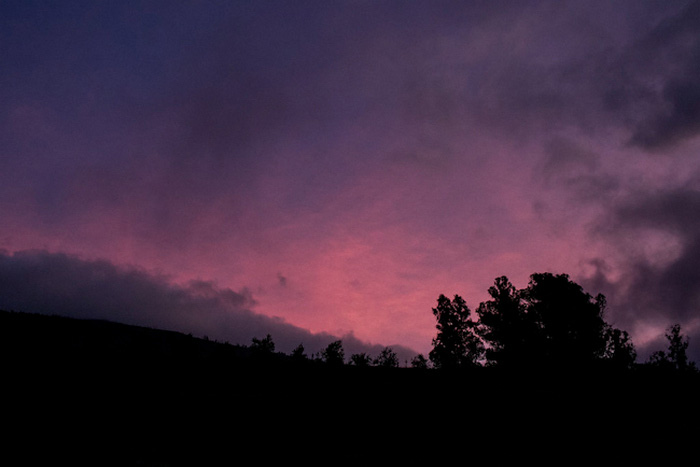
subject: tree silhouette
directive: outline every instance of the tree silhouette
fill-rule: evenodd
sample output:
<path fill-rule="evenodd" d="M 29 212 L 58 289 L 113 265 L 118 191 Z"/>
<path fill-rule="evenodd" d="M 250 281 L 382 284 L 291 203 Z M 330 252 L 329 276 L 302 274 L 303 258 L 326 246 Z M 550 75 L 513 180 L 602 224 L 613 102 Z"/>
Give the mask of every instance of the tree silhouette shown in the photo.
<path fill-rule="evenodd" d="M 689 361 L 687 354 L 687 350 L 689 343 L 688 338 L 681 334 L 681 324 L 675 324 L 668 328 L 665 336 L 668 341 L 668 352 L 660 351 L 655 352 L 650 356 L 649 363 L 655 366 L 669 368 L 682 371 L 697 371 L 694 362 Z"/>
<path fill-rule="evenodd" d="M 601 294 L 594 298 L 583 290 L 581 286 L 570 280 L 567 274 L 536 273 L 532 275 L 529 286 L 521 293 L 526 302 L 528 317 L 534 321 L 536 331 L 535 354 L 545 362 L 567 366 L 591 363 L 603 357 L 606 349 L 606 324 L 603 318 L 605 299 Z"/>
<path fill-rule="evenodd" d="M 481 303 L 476 311 L 479 319 L 478 333 L 486 345 L 485 355 L 488 364 L 503 366 L 514 366 L 522 364 L 525 359 L 532 358 L 532 343 L 537 332 L 537 327 L 534 321 L 526 314 L 525 302 L 521 299 L 521 292 L 517 290 L 504 275 L 495 279 L 494 285 L 489 288 L 488 292 L 492 299 Z"/>
<path fill-rule="evenodd" d="M 483 346 L 475 331 L 476 323 L 470 320 L 470 310 L 463 299 L 457 294 L 452 301 L 444 295 L 439 295 L 437 308 L 433 308 L 433 313 L 437 321 L 437 336 L 432 340 L 433 348 L 429 354 L 430 359 L 436 368 L 451 369 L 463 367 L 474 366 L 483 353 Z"/>
<path fill-rule="evenodd" d="M 301 343 L 292 351 L 291 356 L 294 360 L 299 361 L 303 361 L 308 360 L 308 358 L 305 353 L 305 349 L 303 345 Z"/>
<path fill-rule="evenodd" d="M 669 342 L 669 348 L 668 353 L 670 361 L 673 363 L 676 369 L 684 371 L 694 369 L 694 364 L 688 360 L 687 349 L 689 344 L 688 337 L 681 335 L 681 328 L 680 324 L 674 324 L 670 329 L 666 335 L 666 337 Z"/>
<path fill-rule="evenodd" d="M 594 298 L 565 274 L 537 273 L 531 275 L 527 288 L 517 290 L 505 276 L 498 277 L 488 291 L 491 299 L 480 304 L 476 311 L 479 318 L 478 333 L 484 344 L 486 364 L 500 367 L 553 366 L 560 368 L 590 366 L 604 362 L 617 368 L 631 368 L 636 358 L 636 352 L 628 334 L 607 324 L 604 319 L 606 303 L 605 297 L 601 294 Z"/>
<path fill-rule="evenodd" d="M 371 365 L 372 361 L 370 357 L 367 353 L 362 352 L 362 353 L 355 354 L 351 355 L 350 360 L 351 364 L 360 367 L 367 367 Z"/>
<path fill-rule="evenodd" d="M 323 350 L 322 355 L 324 361 L 328 364 L 332 366 L 342 366 L 344 363 L 344 352 L 341 339 L 336 341 L 332 342 Z"/>
<path fill-rule="evenodd" d="M 411 361 L 411 366 L 412 368 L 423 369 L 427 369 L 428 367 L 428 361 L 424 355 L 422 354 L 417 354 Z"/>
<path fill-rule="evenodd" d="M 606 330 L 606 346 L 603 358 L 614 368 L 621 369 L 629 369 L 634 365 L 637 356 L 635 348 L 628 333 L 624 331 L 609 326 Z"/>
<path fill-rule="evenodd" d="M 399 367 L 399 360 L 397 354 L 389 347 L 385 347 L 381 352 L 379 356 L 373 361 L 374 365 L 381 367 Z"/>
<path fill-rule="evenodd" d="M 251 349 L 256 355 L 269 355 L 274 353 L 275 349 L 275 345 L 272 338 L 270 334 L 267 334 L 265 338 L 261 339 L 256 338 L 252 338 L 252 342 Z"/>

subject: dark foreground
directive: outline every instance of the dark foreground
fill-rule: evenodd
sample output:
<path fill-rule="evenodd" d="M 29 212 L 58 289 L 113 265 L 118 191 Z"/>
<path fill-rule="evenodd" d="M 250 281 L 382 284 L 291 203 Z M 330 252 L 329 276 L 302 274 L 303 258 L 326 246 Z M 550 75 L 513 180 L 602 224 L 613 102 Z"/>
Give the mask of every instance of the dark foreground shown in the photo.
<path fill-rule="evenodd" d="M 426 464 L 487 462 L 499 464 L 514 461 L 624 463 L 640 460 L 674 461 L 697 452 L 699 385 L 696 376 L 654 372 L 646 369 L 623 373 L 558 371 L 503 373 L 487 370 L 449 374 L 432 370 L 341 367 L 331 368 L 309 362 L 256 359 L 244 348 L 205 341 L 179 334 L 100 322 L 89 322 L 4 312 L 0 316 L 3 422 L 7 434 L 2 438 L 3 465 L 52 465 L 68 461 L 70 465 L 141 465 L 145 466 L 286 464 L 293 463 L 335 465 L 341 463 Z"/>

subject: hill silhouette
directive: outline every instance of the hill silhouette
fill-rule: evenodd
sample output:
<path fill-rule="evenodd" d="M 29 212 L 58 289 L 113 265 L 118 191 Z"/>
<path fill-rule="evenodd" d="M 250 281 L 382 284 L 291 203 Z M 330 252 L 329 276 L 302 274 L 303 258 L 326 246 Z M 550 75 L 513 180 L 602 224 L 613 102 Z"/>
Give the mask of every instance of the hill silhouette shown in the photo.
<path fill-rule="evenodd" d="M 108 322 L 14 312 L 0 312 L 0 346 L 3 364 L 4 422 L 11 434 L 5 438 L 4 455 L 18 454 L 22 462 L 5 465 L 33 465 L 67 459 L 74 465 L 222 465 L 257 459 L 272 463 L 306 459 L 317 449 L 343 457 L 370 455 L 386 461 L 449 459 L 467 438 L 484 446 L 556 442 L 575 450 L 586 444 L 589 450 L 581 456 L 596 456 L 605 445 L 600 438 L 613 423 L 616 447 L 622 449 L 639 439 L 641 429 L 652 430 L 658 448 L 694 435 L 680 421 L 697 416 L 698 378 L 646 367 L 623 373 L 547 373 L 504 371 L 493 368 L 473 368 L 452 372 L 432 369 L 336 366 L 308 359 L 302 362 L 284 354 L 257 355 L 253 347 L 217 342 L 180 333 Z M 486 450 L 473 455 L 507 460 L 512 452 Z M 555 451 L 537 453 L 537 459 L 556 458 Z"/>
<path fill-rule="evenodd" d="M 13 433 L 6 446 L 18 449 L 22 465 L 35 465 L 60 459 L 93 465 L 210 465 L 252 455 L 279 456 L 308 438 L 329 446 L 346 441 L 343 431 L 356 429 L 346 422 L 371 412 L 388 420 L 397 420 L 406 407 L 398 402 L 403 391 L 413 386 L 402 381 L 397 368 L 360 368 L 347 365 L 330 366 L 318 360 L 296 358 L 279 353 L 257 354 L 253 346 L 234 345 L 175 332 L 105 321 L 7 311 L 0 311 L 0 353 L 3 363 L 2 399 L 7 407 L 5 422 Z M 277 449 L 267 452 L 259 444 L 272 442 Z M 331 431 L 324 426 L 343 421 Z"/>

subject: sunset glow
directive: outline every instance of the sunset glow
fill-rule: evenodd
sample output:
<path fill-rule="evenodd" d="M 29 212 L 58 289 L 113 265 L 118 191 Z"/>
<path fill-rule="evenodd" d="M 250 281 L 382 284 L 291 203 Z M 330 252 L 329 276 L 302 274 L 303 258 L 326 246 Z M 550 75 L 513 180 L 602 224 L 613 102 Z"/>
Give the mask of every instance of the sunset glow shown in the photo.
<path fill-rule="evenodd" d="M 700 358 L 700 157 L 700 1 L 546 1 L 505 2 L 402 1 L 246 2 L 3 2 L 0 6 L 0 229 L 0 309 L 49 312 L 52 304 L 69 314 L 93 317 L 93 311 L 70 308 L 79 295 L 94 289 L 94 316 L 203 334 L 244 344 L 271 331 L 280 350 L 288 351 L 305 339 L 312 350 L 316 337 L 340 336 L 354 345 L 395 346 L 427 355 L 436 326 L 431 311 L 439 294 L 461 295 L 474 310 L 496 277 L 504 275 L 521 288 L 535 272 L 567 273 L 590 293 L 608 296 L 608 321 L 629 332 L 643 357 L 663 345 L 663 332 L 672 322 L 687 325 L 693 357 Z M 123 308 L 104 306 L 101 298 L 111 294 L 123 301 Z M 58 293 L 46 286 L 65 282 Z"/>

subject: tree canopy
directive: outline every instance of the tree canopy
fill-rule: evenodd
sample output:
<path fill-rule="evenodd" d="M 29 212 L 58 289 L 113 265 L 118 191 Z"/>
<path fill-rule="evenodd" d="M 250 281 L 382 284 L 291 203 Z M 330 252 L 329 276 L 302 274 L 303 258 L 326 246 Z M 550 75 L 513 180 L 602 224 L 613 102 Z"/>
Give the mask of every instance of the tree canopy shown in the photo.
<path fill-rule="evenodd" d="M 535 366 L 578 367 L 605 362 L 610 365 L 629 367 L 637 356 L 628 334 L 606 323 L 604 317 L 606 302 L 604 295 L 592 296 L 565 274 L 533 273 L 526 288 L 517 290 L 505 276 L 498 277 L 488 291 L 491 299 L 481 303 L 476 310 L 477 321 L 470 320 L 470 311 L 463 299 L 457 295 L 452 302 L 442 294 L 433 312 L 437 320 L 437 336 L 434 340 L 430 358 L 437 367 L 452 367 L 481 362 L 488 366 L 511 367 Z"/>
<path fill-rule="evenodd" d="M 476 333 L 476 323 L 470 319 L 471 312 L 464 299 L 457 294 L 452 301 L 444 295 L 440 295 L 437 307 L 433 309 L 433 313 L 436 318 L 438 334 L 433 340 L 433 348 L 428 356 L 436 368 L 454 368 L 471 366 L 475 365 L 482 351 L 482 344 Z"/>
<path fill-rule="evenodd" d="M 323 350 L 322 355 L 324 361 L 328 364 L 334 366 L 341 366 L 344 364 L 344 360 L 345 356 L 344 351 L 342 344 L 342 340 L 337 340 L 332 342 Z"/>

